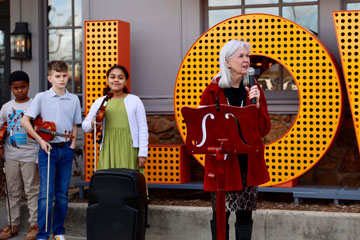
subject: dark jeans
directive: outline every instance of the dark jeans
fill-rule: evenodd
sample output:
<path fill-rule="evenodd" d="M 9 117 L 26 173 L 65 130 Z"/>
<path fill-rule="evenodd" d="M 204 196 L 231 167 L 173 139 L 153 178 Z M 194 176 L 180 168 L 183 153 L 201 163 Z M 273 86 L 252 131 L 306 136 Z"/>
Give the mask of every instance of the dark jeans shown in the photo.
<path fill-rule="evenodd" d="M 51 231 L 51 227 L 52 225 L 53 234 L 58 235 L 65 234 L 64 223 L 68 206 L 68 191 L 72 170 L 72 165 L 74 153 L 74 149 L 70 149 L 70 143 L 66 143 L 65 146 L 59 146 L 55 144 L 52 144 L 52 148 L 50 156 L 49 187 L 48 217 L 48 225 L 47 231 L 45 231 L 46 219 L 46 206 L 47 182 L 48 154 L 40 148 L 39 153 L 39 164 L 40 186 L 40 193 L 38 201 L 38 218 L 39 232 L 37 235 L 37 239 L 48 239 Z M 55 201 L 53 218 L 51 218 L 52 206 L 54 194 L 55 196 Z"/>

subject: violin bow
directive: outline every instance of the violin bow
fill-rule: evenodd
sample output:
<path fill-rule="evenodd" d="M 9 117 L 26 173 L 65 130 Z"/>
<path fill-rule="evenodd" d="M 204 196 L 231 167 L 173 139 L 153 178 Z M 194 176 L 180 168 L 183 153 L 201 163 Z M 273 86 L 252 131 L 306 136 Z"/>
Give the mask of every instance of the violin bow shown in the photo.
<path fill-rule="evenodd" d="M 96 119 L 95 117 L 94 126 L 94 172 L 96 172 L 97 162 L 97 152 L 96 137 L 96 133 L 97 135 L 96 128 L 97 128 L 96 125 Z"/>
<path fill-rule="evenodd" d="M 3 157 L 1 160 L 4 176 L 5 188 L 7 200 L 8 210 L 9 217 L 10 229 L 11 235 L 13 234 L 12 221 L 11 213 L 10 208 L 9 195 L 7 182 L 6 177 L 5 162 Z"/>
<path fill-rule="evenodd" d="M 48 149 L 48 159 L 47 176 L 47 186 L 46 203 L 46 215 L 45 228 L 45 232 L 47 232 L 48 226 L 48 212 L 49 196 L 49 183 L 50 167 L 50 146 Z"/>
<path fill-rule="evenodd" d="M 107 101 L 113 97 L 114 93 L 110 91 L 107 95 L 103 100 L 99 108 L 96 113 L 94 123 L 94 172 L 96 171 L 97 165 L 97 147 L 96 142 L 97 138 L 96 133 L 97 124 L 99 115 L 102 115 L 101 120 L 102 120 L 104 112 L 105 112 L 105 108 L 102 108 L 107 105 Z M 101 114 L 99 113 L 102 112 Z M 100 120 L 99 121 L 100 123 Z"/>

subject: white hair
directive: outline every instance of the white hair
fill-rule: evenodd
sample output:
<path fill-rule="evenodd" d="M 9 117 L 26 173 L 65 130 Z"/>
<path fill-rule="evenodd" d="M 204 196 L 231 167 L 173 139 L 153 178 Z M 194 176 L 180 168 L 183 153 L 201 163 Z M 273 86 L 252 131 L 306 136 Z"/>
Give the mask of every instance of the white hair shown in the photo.
<path fill-rule="evenodd" d="M 241 40 L 231 40 L 225 44 L 220 51 L 219 58 L 219 59 L 220 70 L 217 75 L 213 77 L 213 81 L 219 77 L 220 77 L 218 84 L 220 88 L 230 88 L 231 86 L 231 74 L 226 62 L 227 60 L 232 58 L 239 48 L 245 48 L 250 54 L 251 47 L 248 43 Z M 249 79 L 248 74 L 247 74 L 243 76 L 242 84 L 245 86 L 249 84 Z"/>

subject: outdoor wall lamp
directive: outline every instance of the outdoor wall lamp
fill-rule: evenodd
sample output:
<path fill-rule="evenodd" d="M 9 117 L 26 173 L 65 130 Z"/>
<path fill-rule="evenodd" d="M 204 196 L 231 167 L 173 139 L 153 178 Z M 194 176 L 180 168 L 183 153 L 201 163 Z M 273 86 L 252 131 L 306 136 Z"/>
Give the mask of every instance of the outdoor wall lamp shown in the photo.
<path fill-rule="evenodd" d="M 15 29 L 10 35 L 11 41 L 11 58 L 14 59 L 31 59 L 32 55 L 31 44 L 31 34 L 28 30 L 28 23 L 26 22 L 16 22 Z"/>

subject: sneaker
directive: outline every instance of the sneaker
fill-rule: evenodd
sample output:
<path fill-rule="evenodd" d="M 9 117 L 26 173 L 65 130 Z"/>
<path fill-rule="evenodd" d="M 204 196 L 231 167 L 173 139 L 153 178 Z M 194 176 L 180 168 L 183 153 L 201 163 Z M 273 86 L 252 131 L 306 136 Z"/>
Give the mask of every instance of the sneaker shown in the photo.
<path fill-rule="evenodd" d="M 36 240 L 36 236 L 39 230 L 39 228 L 37 224 L 36 225 L 30 226 L 30 227 L 26 235 L 25 240 Z"/>
<path fill-rule="evenodd" d="M 0 231 L 0 239 L 5 240 L 10 238 L 18 234 L 19 230 L 19 226 L 17 225 L 12 225 L 12 232 L 9 224 L 8 226 L 7 226 Z"/>
<path fill-rule="evenodd" d="M 54 240 L 66 240 L 64 235 L 55 235 L 53 239 Z"/>

